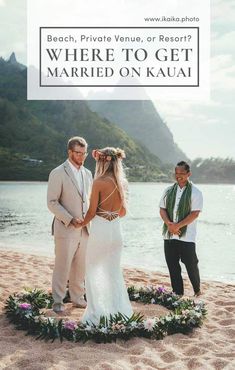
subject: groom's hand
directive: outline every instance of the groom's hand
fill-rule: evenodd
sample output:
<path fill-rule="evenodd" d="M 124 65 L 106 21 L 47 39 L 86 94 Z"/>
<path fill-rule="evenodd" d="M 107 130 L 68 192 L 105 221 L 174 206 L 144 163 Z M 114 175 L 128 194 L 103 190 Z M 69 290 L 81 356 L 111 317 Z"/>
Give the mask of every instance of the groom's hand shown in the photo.
<path fill-rule="evenodd" d="M 76 228 L 82 227 L 81 226 L 81 222 L 82 224 L 83 220 L 78 218 L 73 218 L 70 223 L 72 225 Z"/>
<path fill-rule="evenodd" d="M 77 218 L 76 221 L 77 219 L 77 224 L 76 228 L 78 228 L 82 227 L 83 219 L 81 219 Z"/>

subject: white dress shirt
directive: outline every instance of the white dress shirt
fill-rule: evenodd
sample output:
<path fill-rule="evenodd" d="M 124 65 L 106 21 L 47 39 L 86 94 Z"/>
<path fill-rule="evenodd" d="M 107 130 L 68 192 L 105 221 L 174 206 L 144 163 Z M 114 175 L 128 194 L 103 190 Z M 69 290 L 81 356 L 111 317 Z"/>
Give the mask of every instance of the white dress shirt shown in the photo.
<path fill-rule="evenodd" d="M 83 166 L 82 166 L 78 169 L 68 160 L 67 160 L 69 164 L 71 169 L 72 169 L 73 173 L 78 185 L 79 190 L 82 196 L 83 196 L 84 192 L 84 191 L 83 174 L 81 173 L 85 170 L 83 170 Z"/>
<path fill-rule="evenodd" d="M 197 220 L 196 218 L 193 222 L 188 225 L 187 226 L 186 234 L 180 238 L 177 234 L 175 234 L 171 235 L 170 239 L 175 239 L 187 242 L 195 242 L 196 238 L 196 232 Z M 191 211 L 202 211 L 203 205 L 203 199 L 201 191 L 193 184 L 192 185 L 191 206 Z M 175 203 L 173 213 L 173 222 L 178 222 L 177 216 L 177 212 L 180 200 L 183 193 L 186 187 L 180 188 L 178 184 L 177 189 Z M 165 189 L 165 190 L 160 201 L 159 206 L 161 208 L 167 209 L 166 208 L 166 202 L 165 195 L 170 186 Z M 163 239 L 168 239 L 165 235 Z"/>

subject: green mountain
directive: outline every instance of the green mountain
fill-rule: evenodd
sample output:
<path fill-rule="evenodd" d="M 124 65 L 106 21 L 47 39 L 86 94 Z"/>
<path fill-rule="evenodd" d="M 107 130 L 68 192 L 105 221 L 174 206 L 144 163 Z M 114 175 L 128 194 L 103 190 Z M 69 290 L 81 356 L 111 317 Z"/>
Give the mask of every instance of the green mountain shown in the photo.
<path fill-rule="evenodd" d="M 107 101 L 88 101 L 90 108 L 97 113 L 115 123 L 127 132 L 129 136 L 146 147 L 164 163 L 169 163 L 174 164 L 181 160 L 189 160 L 186 156 L 178 147 L 174 140 L 171 132 L 158 113 L 152 101 L 147 100 L 137 101 L 130 101 L 111 100 Z"/>
<path fill-rule="evenodd" d="M 76 135 L 84 136 L 88 142 L 90 152 L 93 148 L 109 146 L 117 146 L 123 148 L 126 152 L 127 158 L 125 162 L 128 169 L 129 180 L 146 181 L 158 181 L 167 178 L 168 169 L 162 165 L 161 161 L 146 148 L 128 136 L 126 132 L 105 118 L 101 118 L 97 113 L 92 112 L 84 101 L 26 101 L 26 87 L 27 69 L 17 62 L 13 54 L 8 62 L 0 58 L 0 180 L 46 180 L 51 169 L 66 159 L 66 143 L 69 137 Z M 89 169 L 94 170 L 94 160 L 89 155 L 86 164 Z"/>
<path fill-rule="evenodd" d="M 192 176 L 192 180 L 199 183 L 222 183 L 227 184 L 225 183 L 235 184 L 235 161 L 230 158 L 215 158 L 211 157 L 206 159 L 198 158 L 194 160 L 191 164 Z"/>

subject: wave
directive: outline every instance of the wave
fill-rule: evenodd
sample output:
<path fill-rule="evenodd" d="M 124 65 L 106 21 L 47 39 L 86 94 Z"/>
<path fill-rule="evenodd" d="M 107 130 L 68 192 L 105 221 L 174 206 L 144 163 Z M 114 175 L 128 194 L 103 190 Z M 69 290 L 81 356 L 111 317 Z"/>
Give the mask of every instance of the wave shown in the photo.
<path fill-rule="evenodd" d="M 222 226 L 229 226 L 233 225 L 231 223 L 221 222 L 215 222 L 203 220 L 201 220 L 199 218 L 198 223 L 206 224 L 207 225 Z"/>
<path fill-rule="evenodd" d="M 158 217 L 153 217 L 155 216 L 149 217 L 136 217 L 132 216 L 132 217 L 127 218 L 128 222 L 133 221 L 141 221 L 142 223 L 145 222 L 152 222 L 160 224 L 159 223 L 159 222 L 162 223 L 162 220 Z M 223 222 L 215 222 L 211 221 L 203 220 L 198 219 L 198 223 L 199 223 L 207 225 L 218 226 L 229 226 L 233 225 L 231 223 Z"/>

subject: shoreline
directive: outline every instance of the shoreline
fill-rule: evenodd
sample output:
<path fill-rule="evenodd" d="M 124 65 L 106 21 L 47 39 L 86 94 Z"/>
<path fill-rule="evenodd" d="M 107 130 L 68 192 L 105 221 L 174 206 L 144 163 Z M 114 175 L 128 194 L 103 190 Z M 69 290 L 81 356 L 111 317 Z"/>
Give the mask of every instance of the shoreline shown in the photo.
<path fill-rule="evenodd" d="M 165 267 L 165 271 L 158 269 L 160 270 L 153 270 L 153 269 L 136 265 L 122 264 L 122 268 L 125 270 L 131 269 L 132 270 L 142 270 L 143 272 L 154 273 L 165 276 L 165 277 L 169 277 L 169 273 L 168 272 L 167 267 Z M 44 254 L 39 253 L 37 254 L 30 252 L 16 250 L 18 249 L 13 247 L 15 246 L 10 246 L 8 250 L 6 247 L 2 248 L 0 244 L 0 253 L 3 252 L 7 252 L 5 253 L 11 252 L 20 254 L 24 255 L 28 255 L 37 257 L 53 259 L 51 260 L 54 261 L 54 249 L 52 255 L 53 256 L 51 256 Z M 205 283 L 209 282 L 214 283 L 219 283 L 231 285 L 235 285 L 235 275 L 233 280 L 225 279 L 218 280 L 220 278 L 200 277 L 201 281 L 201 283 Z M 183 278 L 186 279 L 188 278 L 187 273 L 183 271 L 182 274 Z M 200 271 L 200 267 L 199 265 L 199 269 Z"/>
<path fill-rule="evenodd" d="M 13 183 L 43 183 L 47 184 L 48 182 L 48 180 L 0 180 L 0 184 Z M 163 185 L 172 184 L 174 181 L 170 179 L 166 181 L 159 180 L 161 181 L 128 181 L 130 185 L 131 184 L 161 184 Z M 234 187 L 234 182 L 200 182 L 196 181 L 195 184 L 200 185 L 222 185 L 226 185 L 230 186 L 233 185 Z"/>

